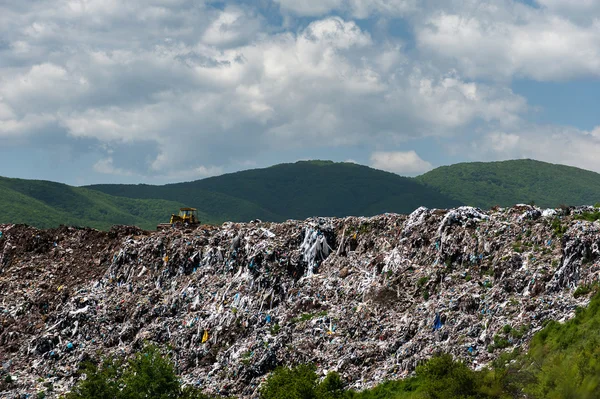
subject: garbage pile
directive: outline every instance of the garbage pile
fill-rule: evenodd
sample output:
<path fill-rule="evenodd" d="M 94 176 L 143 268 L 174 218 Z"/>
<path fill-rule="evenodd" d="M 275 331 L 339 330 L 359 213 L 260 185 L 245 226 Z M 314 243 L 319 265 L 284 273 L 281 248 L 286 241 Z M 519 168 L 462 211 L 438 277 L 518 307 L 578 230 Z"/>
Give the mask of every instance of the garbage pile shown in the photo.
<path fill-rule="evenodd" d="M 588 304 L 589 295 L 574 295 L 578 287 L 594 285 L 600 275 L 600 223 L 575 220 L 574 216 L 588 208 L 542 210 L 524 204 L 509 208 L 486 211 L 468 207 L 447 210 L 420 208 L 410 215 L 386 214 L 374 217 L 318 218 L 274 224 L 257 221 L 150 232 L 119 225 L 108 232 L 68 227 L 43 231 L 21 225 L 0 225 L 0 397 L 30 397 L 44 391 L 49 398 L 68 391 L 78 380 L 81 363 L 108 355 L 129 356 L 151 342 L 168 349 L 185 383 L 198 386 L 210 393 L 256 398 L 260 384 L 276 366 L 313 362 L 322 374 L 335 370 L 355 389 L 364 389 L 383 381 L 408 376 L 419 363 L 440 351 L 451 353 L 478 369 L 507 351 L 524 346 L 548 319 L 563 321 L 574 316 L 576 307 Z"/>

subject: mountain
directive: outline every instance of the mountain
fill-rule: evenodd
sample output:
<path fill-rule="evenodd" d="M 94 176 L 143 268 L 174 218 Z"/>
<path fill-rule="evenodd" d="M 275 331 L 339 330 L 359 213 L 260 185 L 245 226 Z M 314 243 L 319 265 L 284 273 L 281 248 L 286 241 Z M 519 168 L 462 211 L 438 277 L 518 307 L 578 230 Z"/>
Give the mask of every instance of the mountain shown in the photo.
<path fill-rule="evenodd" d="M 289 219 L 302 219 L 313 216 L 339 216 L 360 215 L 369 216 L 386 212 L 409 213 L 420 206 L 447 208 L 460 205 L 460 201 L 454 200 L 442 194 L 436 189 L 424 186 L 413 179 L 351 163 L 336 163 L 329 161 L 302 161 L 291 164 L 281 164 L 266 168 L 243 171 L 191 182 L 159 186 L 141 185 L 94 185 L 87 188 L 115 196 L 142 199 L 162 199 L 186 203 L 199 209 L 217 220 L 247 221 L 256 218 L 272 221 L 281 221 Z"/>
<path fill-rule="evenodd" d="M 441 167 L 413 179 L 351 163 L 337 163 L 329 161 L 305 161 L 227 174 L 195 181 L 157 186 L 151 185 L 95 185 L 84 187 L 73 187 L 62 184 L 42 181 L 0 178 L 0 223 L 25 223 L 40 227 L 50 227 L 62 224 L 82 225 L 105 229 L 114 224 L 129 224 L 152 230 L 157 223 L 168 221 L 169 215 L 183 206 L 197 207 L 202 222 L 213 223 L 259 219 L 270 221 L 283 221 L 289 219 L 303 219 L 313 216 L 341 216 L 357 215 L 370 216 L 387 212 L 410 213 L 419 206 L 448 208 L 465 204 L 486 208 L 496 205 L 506 206 L 534 201 L 539 206 L 556 207 L 562 204 L 570 205 L 593 204 L 600 201 L 600 174 L 576 168 L 531 160 L 512 160 L 514 161 L 464 163 Z"/>
<path fill-rule="evenodd" d="M 73 187 L 63 184 L 45 181 L 4 178 L 0 177 L 0 223 L 22 223 L 44 228 L 62 225 L 88 226 L 106 230 L 115 224 L 135 225 L 147 229 L 155 229 L 157 221 L 164 220 L 174 211 L 185 205 L 178 202 L 162 200 L 144 200 L 110 196 L 100 192 L 84 188 Z"/>
<path fill-rule="evenodd" d="M 594 204 L 600 201 L 600 174 L 573 167 L 526 159 L 496 162 L 484 162 L 462 163 L 437 168 L 415 179 L 432 188 L 438 189 L 443 193 L 458 201 L 470 205 L 486 208 L 496 205 L 509 206 L 518 203 L 528 203 L 532 201 L 537 205 L 543 207 L 557 207 L 563 204 L 568 205 Z"/>

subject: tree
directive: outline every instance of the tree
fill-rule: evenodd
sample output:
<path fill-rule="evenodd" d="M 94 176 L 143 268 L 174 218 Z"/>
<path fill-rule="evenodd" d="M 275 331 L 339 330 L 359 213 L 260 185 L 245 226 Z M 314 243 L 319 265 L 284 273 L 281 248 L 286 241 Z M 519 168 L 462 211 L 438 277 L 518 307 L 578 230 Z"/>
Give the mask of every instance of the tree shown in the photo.
<path fill-rule="evenodd" d="M 455 362 L 450 354 L 442 354 L 431 358 L 428 362 L 423 365 L 418 367 L 416 371 L 417 377 L 422 380 L 422 390 L 426 398 L 435 399 L 466 398 L 473 398 L 477 396 L 477 385 L 476 376 L 474 372 L 461 362 L 457 361 Z"/>
<path fill-rule="evenodd" d="M 178 398 L 180 395 L 180 382 L 169 359 L 162 356 L 157 348 L 153 346 L 148 346 L 144 352 L 136 354 L 135 358 L 130 360 L 128 365 L 121 379 L 124 386 L 122 393 L 123 397 L 129 399 L 165 399 Z"/>
<path fill-rule="evenodd" d="M 71 392 L 65 395 L 65 399 L 211 399 L 212 397 L 202 393 L 200 389 L 192 387 L 183 388 L 170 359 L 161 355 L 160 350 L 154 346 L 146 346 L 142 352 L 138 353 L 127 362 L 114 358 L 105 359 L 99 366 L 89 362 L 82 368 L 86 379 L 81 379 Z"/>
<path fill-rule="evenodd" d="M 261 399 L 336 399 L 344 397 L 344 387 L 339 375 L 334 372 L 330 372 L 322 382 L 318 384 L 318 377 L 314 365 L 299 365 L 293 368 L 281 367 L 276 369 L 268 378 L 260 393 Z"/>

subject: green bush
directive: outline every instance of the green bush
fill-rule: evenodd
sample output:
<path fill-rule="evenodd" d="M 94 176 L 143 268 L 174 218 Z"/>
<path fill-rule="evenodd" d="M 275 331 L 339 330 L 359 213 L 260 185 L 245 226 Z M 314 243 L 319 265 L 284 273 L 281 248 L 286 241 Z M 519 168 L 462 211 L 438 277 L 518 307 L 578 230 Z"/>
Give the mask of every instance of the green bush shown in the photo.
<path fill-rule="evenodd" d="M 205 395 L 198 389 L 191 387 L 182 388 L 179 377 L 175 373 L 173 364 L 168 357 L 162 356 L 158 348 L 154 346 L 148 346 L 141 352 L 136 354 L 133 358 L 126 362 L 116 358 L 107 358 L 98 366 L 92 363 L 87 363 L 82 370 L 86 378 L 79 381 L 72 391 L 64 396 L 65 399 L 140 399 L 144 398 L 161 399 L 209 399 L 210 396 Z"/>
<path fill-rule="evenodd" d="M 461 362 L 455 362 L 450 354 L 445 354 L 431 358 L 426 364 L 417 368 L 416 373 L 417 377 L 422 381 L 421 388 L 424 398 L 438 399 L 459 398 L 475 398 L 477 394 L 476 386 L 477 388 L 476 374 Z"/>
<path fill-rule="evenodd" d="M 575 216 L 574 219 L 579 220 L 583 220 L 587 221 L 592 222 L 596 221 L 600 219 L 600 210 L 592 212 L 585 212 L 581 214 Z"/>
<path fill-rule="evenodd" d="M 329 373 L 325 379 L 320 383 L 318 383 L 318 377 L 314 365 L 300 365 L 293 368 L 281 367 L 276 369 L 268 378 L 260 391 L 260 395 L 261 399 L 331 399 L 342 398 L 344 394 L 343 385 L 339 376 L 337 373 Z"/>
<path fill-rule="evenodd" d="M 568 228 L 568 226 L 563 224 L 562 223 L 560 218 L 554 218 L 552 221 L 551 225 L 553 232 L 554 236 L 560 238 L 565 234 Z"/>
<path fill-rule="evenodd" d="M 590 284 L 578 286 L 576 290 L 575 290 L 573 294 L 575 298 L 581 297 L 586 295 L 593 291 L 597 291 L 598 285 L 597 283 L 593 283 L 595 284 Z"/>

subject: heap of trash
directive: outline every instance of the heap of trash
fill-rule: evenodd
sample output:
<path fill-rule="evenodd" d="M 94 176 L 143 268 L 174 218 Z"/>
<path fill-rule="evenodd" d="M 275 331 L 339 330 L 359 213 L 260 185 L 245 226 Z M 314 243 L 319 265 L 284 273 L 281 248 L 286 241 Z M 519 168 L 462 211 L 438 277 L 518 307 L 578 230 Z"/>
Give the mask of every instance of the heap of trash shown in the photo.
<path fill-rule="evenodd" d="M 43 391 L 50 398 L 68 391 L 81 377 L 81 364 L 111 355 L 130 356 L 149 342 L 167 348 L 184 382 L 217 394 L 256 398 L 260 384 L 276 366 L 313 363 L 322 375 L 336 370 L 352 389 L 361 389 L 409 375 L 419 363 L 438 352 L 449 352 L 475 368 L 482 368 L 504 352 L 526 347 L 528 340 L 549 320 L 564 321 L 574 316 L 576 308 L 588 304 L 590 288 L 600 277 L 600 223 L 576 220 L 576 215 L 594 209 L 586 207 L 544 210 L 526 205 L 485 211 L 467 206 L 449 210 L 420 208 L 409 215 L 388 214 L 372 217 L 318 218 L 280 223 L 249 222 L 151 232 L 119 225 L 107 232 L 71 227 L 43 230 L 21 225 L 0 225 L 0 397 L 31 398 Z"/>

